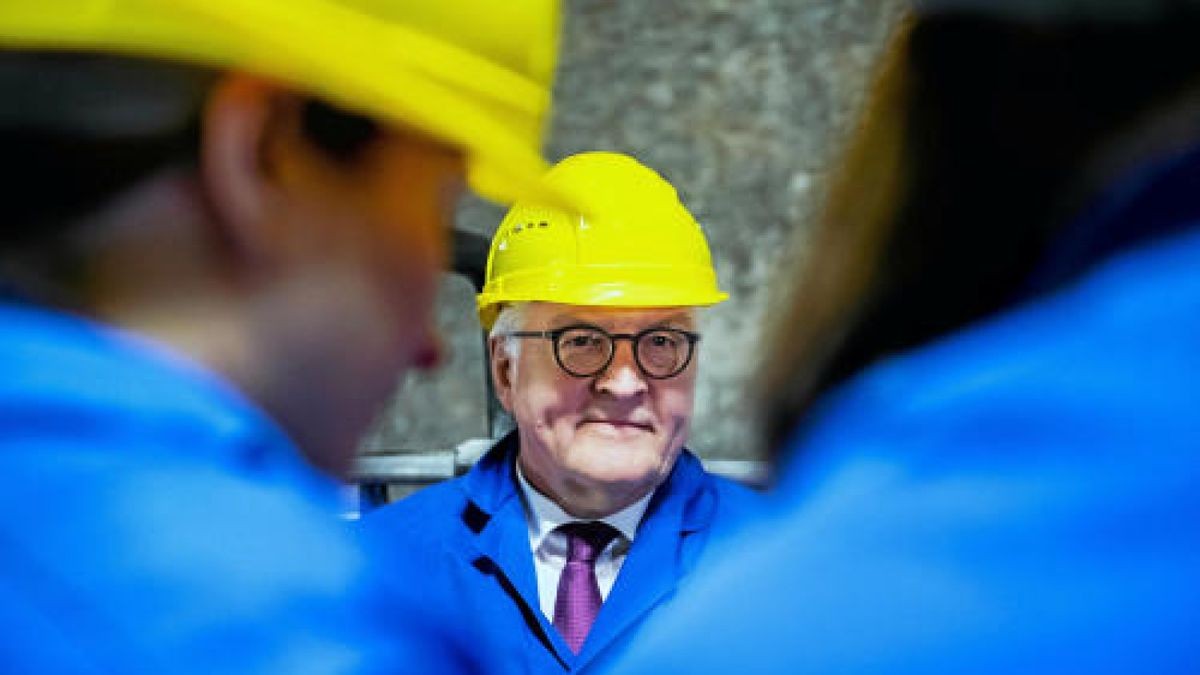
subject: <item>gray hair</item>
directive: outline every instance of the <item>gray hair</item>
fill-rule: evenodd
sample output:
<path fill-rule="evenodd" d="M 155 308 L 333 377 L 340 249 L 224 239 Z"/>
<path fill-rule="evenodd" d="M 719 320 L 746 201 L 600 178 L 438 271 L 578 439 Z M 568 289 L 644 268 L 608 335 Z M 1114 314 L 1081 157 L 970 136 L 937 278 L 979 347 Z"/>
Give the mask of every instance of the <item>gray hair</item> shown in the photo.
<path fill-rule="evenodd" d="M 498 316 L 489 333 L 490 338 L 500 337 L 523 329 L 529 302 L 520 302 L 503 305 L 500 309 Z M 515 362 L 519 358 L 520 350 L 520 339 L 511 337 L 503 337 L 503 347 L 509 358 Z"/>

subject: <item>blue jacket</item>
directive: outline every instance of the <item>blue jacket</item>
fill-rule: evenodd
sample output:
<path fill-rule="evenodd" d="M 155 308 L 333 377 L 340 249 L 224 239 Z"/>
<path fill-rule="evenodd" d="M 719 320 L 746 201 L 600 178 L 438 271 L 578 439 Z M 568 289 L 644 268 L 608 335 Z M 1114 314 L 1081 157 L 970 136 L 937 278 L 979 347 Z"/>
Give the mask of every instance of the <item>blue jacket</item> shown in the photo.
<path fill-rule="evenodd" d="M 0 601 L 0 671 L 8 673 L 341 673 L 385 668 L 397 649 L 375 608 L 367 556 L 336 516 L 336 486 L 310 469 L 276 427 L 223 382 L 149 342 L 74 317 L 11 303 L 0 305 Z"/>
<path fill-rule="evenodd" d="M 581 670 L 599 654 L 628 640 L 648 614 L 671 597 L 678 583 L 709 549 L 709 542 L 733 530 L 757 510 L 761 496 L 730 481 L 707 474 L 692 453 L 682 453 L 673 470 L 652 499 L 627 558 L 580 654 L 574 656 L 540 609 L 525 509 L 513 471 L 517 439 L 514 433 L 497 444 L 466 476 L 426 489 L 365 517 L 364 523 L 371 535 L 385 541 L 389 551 L 386 559 L 392 581 L 392 610 L 403 620 L 413 621 L 403 635 L 438 645 L 445 672 L 532 673 L 560 673 Z"/>
<path fill-rule="evenodd" d="M 686 673 L 1200 673 L 1200 352 L 1200 153 L 1192 153 L 1134 177 L 1118 187 L 1074 229 L 1061 251 L 1077 258 L 1047 264 L 1053 277 L 1085 260 L 1088 248 L 1100 254 L 1075 280 L 1010 312 L 869 370 L 824 401 L 812 426 L 789 451 L 798 459 L 780 485 L 778 513 L 693 584 L 611 669 L 620 675 Z"/>

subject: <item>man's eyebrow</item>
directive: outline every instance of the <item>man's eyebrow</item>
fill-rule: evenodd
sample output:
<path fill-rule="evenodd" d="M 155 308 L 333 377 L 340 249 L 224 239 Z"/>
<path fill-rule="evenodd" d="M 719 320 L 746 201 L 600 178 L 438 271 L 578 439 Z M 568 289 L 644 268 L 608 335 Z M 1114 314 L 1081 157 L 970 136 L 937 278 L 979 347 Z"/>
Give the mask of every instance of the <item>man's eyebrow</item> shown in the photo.
<path fill-rule="evenodd" d="M 681 312 L 661 319 L 653 323 L 653 325 L 658 326 L 667 327 L 678 324 L 689 325 L 693 324 L 691 315 L 685 312 Z"/>
<path fill-rule="evenodd" d="M 573 324 L 584 325 L 598 325 L 596 322 L 584 319 L 575 315 L 567 314 L 558 314 L 553 316 L 549 319 L 549 323 L 553 325 L 569 325 Z"/>

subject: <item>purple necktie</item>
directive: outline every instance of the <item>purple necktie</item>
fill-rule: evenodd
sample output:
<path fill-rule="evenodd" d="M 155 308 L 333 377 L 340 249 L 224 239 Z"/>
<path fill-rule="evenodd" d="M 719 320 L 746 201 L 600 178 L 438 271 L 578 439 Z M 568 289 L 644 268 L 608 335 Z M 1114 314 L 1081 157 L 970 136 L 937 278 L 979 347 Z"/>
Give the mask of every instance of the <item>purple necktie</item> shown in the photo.
<path fill-rule="evenodd" d="M 557 529 L 568 536 L 568 558 L 558 584 L 553 623 L 574 653 L 579 652 L 600 610 L 602 599 L 595 573 L 595 561 L 608 544 L 619 534 L 617 530 L 602 522 L 564 524 Z"/>

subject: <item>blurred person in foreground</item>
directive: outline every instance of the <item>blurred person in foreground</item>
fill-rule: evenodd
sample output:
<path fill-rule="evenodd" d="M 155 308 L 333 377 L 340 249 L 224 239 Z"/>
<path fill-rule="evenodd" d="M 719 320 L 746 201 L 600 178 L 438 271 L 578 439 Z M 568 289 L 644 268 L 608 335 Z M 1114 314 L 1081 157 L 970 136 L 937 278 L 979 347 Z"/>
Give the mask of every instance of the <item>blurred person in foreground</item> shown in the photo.
<path fill-rule="evenodd" d="M 778 485 L 778 515 L 738 542 L 655 622 L 611 672 L 1043 673 L 1193 673 L 1200 670 L 1200 527 L 1200 396 L 1200 2 L 931 1 L 919 4 L 885 60 L 866 120 L 850 151 L 793 302 L 767 360 L 771 428 L 787 462 Z"/>
<path fill-rule="evenodd" d="M 424 621 L 432 638 L 480 672 L 564 673 L 577 671 L 630 638 L 719 539 L 758 512 L 759 494 L 708 472 L 686 447 L 700 362 L 697 309 L 723 301 L 703 231 L 664 178 L 627 155 L 591 151 L 566 158 L 546 174 L 545 182 L 588 206 L 586 218 L 537 202 L 518 202 L 493 236 L 485 287 L 478 299 L 481 322 L 489 330 L 491 373 L 499 401 L 515 420 L 516 429 L 500 441 L 462 478 L 429 488 L 367 516 L 363 523 L 392 552 L 385 564 L 398 585 L 392 611 Z"/>
<path fill-rule="evenodd" d="M 61 1 L 7 0 L 0 4 L 0 296 L 0 668 L 6 672 L 344 672 L 407 667 L 441 668 L 412 661 L 412 637 L 389 632 L 373 609 L 378 595 L 367 554 L 337 519 L 337 482 L 350 466 L 357 438 L 402 371 L 437 359 L 429 311 L 444 255 L 444 229 L 469 167 L 473 184 L 494 196 L 552 198 L 538 182 L 545 168 L 538 151 L 557 39 L 557 5 L 549 0 L 507 4 L 294 0 Z"/>

